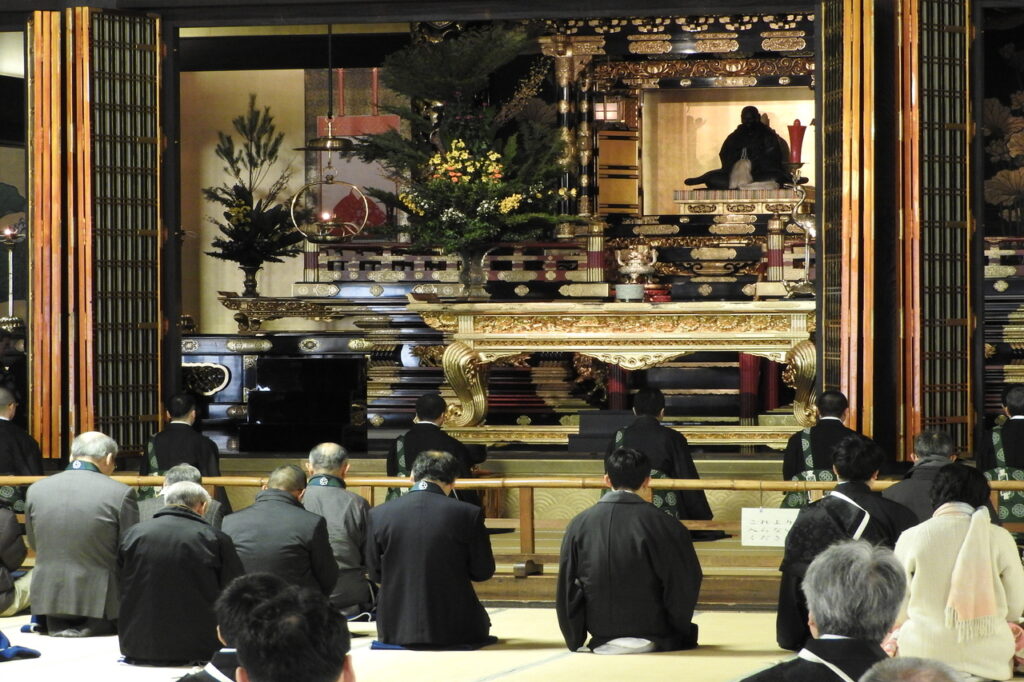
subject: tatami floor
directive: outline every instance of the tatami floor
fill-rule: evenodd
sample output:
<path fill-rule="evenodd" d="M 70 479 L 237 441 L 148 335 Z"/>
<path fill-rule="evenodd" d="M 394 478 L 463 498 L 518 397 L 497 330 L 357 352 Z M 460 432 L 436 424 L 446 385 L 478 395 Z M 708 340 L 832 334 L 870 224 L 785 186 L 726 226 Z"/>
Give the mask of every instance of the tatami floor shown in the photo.
<path fill-rule="evenodd" d="M 694 617 L 700 628 L 700 648 L 685 652 L 619 656 L 604 656 L 570 653 L 563 645 L 553 608 L 491 608 L 492 632 L 501 639 L 498 644 L 473 652 L 428 652 L 380 651 L 368 649 L 375 633 L 373 624 L 355 623 L 350 626 L 354 636 L 352 653 L 359 682 L 408 680 L 458 682 L 564 680 L 581 680 L 585 682 L 682 679 L 706 682 L 733 680 L 792 655 L 774 645 L 774 612 L 700 612 Z M 58 639 L 19 632 L 28 617 L 0 618 L 0 629 L 15 644 L 40 650 L 41 658 L 0 663 L 0 680 L 44 681 L 70 679 L 80 682 L 159 682 L 175 680 L 190 670 L 183 668 L 144 668 L 119 663 L 117 637 L 85 639 Z"/>

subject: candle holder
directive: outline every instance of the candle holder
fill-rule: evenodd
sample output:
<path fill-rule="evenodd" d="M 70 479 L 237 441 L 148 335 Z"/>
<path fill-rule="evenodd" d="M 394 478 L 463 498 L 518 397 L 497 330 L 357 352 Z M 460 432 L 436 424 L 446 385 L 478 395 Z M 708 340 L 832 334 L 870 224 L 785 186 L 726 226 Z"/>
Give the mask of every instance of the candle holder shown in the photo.
<path fill-rule="evenodd" d="M 802 177 L 800 171 L 804 163 L 791 161 L 784 164 L 785 168 L 789 171 L 792 177 L 792 182 L 790 186 L 797 194 L 798 198 L 790 213 L 790 220 L 803 231 L 805 243 L 804 250 L 804 274 L 802 279 L 795 282 L 784 282 L 787 299 L 796 295 L 815 295 L 815 286 L 809 276 L 811 264 L 811 240 L 816 237 L 816 219 L 814 215 L 801 210 L 806 200 L 807 191 L 801 183 Z"/>

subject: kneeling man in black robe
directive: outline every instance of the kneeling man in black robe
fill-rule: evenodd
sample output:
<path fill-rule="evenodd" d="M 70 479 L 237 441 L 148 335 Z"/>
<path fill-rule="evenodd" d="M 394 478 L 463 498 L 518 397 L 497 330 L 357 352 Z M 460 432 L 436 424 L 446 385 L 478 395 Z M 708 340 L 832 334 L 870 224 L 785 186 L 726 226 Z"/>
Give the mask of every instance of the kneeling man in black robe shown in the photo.
<path fill-rule="evenodd" d="M 703 576 L 688 530 L 683 525 L 640 497 L 636 492 L 650 484 L 651 465 L 646 455 L 634 449 L 618 448 L 605 461 L 605 482 L 613 490 L 570 522 L 562 543 L 556 600 L 557 617 L 568 649 L 576 651 L 584 644 L 588 631 L 592 636 L 588 647 L 596 653 L 634 653 L 685 649 L 697 646 L 697 625 L 691 623 Z"/>

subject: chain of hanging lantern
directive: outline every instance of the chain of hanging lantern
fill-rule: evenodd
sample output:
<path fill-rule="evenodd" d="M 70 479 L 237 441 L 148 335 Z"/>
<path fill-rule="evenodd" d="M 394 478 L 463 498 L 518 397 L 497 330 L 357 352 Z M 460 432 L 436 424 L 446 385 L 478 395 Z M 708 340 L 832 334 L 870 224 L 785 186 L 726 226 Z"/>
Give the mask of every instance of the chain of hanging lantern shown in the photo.
<path fill-rule="evenodd" d="M 337 179 L 337 170 L 334 166 L 334 158 L 352 149 L 351 140 L 333 134 L 334 103 L 332 33 L 332 25 L 328 24 L 328 67 L 327 71 L 328 101 L 327 126 L 326 135 L 312 138 L 297 151 L 316 152 L 318 156 L 317 167 L 319 176 L 298 190 L 290 201 L 290 214 L 293 225 L 309 242 L 316 244 L 332 244 L 347 241 L 361 233 L 367 222 L 370 211 L 369 200 L 357 185 Z M 330 205 L 326 196 L 329 187 L 348 187 L 362 204 L 362 219 L 344 220 L 338 216 L 337 207 Z M 326 153 L 327 164 L 322 166 L 322 158 Z M 306 214 L 312 219 L 305 219 Z"/>

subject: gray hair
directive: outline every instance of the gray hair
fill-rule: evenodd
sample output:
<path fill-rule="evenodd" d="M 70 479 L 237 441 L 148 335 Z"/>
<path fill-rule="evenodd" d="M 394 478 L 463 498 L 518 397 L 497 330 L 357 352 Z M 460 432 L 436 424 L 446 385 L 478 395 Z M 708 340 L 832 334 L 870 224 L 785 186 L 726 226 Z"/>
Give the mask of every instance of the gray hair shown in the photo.
<path fill-rule="evenodd" d="M 164 485 L 165 489 L 177 483 L 182 482 L 200 483 L 202 479 L 200 471 L 193 465 L 186 463 L 182 463 L 174 466 L 167 470 L 164 479 Z"/>
<path fill-rule="evenodd" d="M 914 453 L 918 458 L 929 457 L 943 457 L 948 458 L 952 455 L 953 449 L 953 444 L 951 438 L 947 433 L 940 431 L 926 431 L 917 435 L 914 440 Z"/>
<path fill-rule="evenodd" d="M 174 505 L 184 506 L 191 509 L 195 509 L 202 504 L 210 502 L 210 496 L 204 488 L 197 483 L 188 481 L 180 481 L 169 486 L 164 487 L 162 493 L 165 505 L 169 506 Z"/>
<path fill-rule="evenodd" d="M 871 667 L 865 674 L 860 677 L 858 682 L 961 682 L 962 679 L 954 669 L 945 663 L 936 660 L 913 657 L 897 657 L 884 659 Z"/>
<path fill-rule="evenodd" d="M 308 459 L 310 466 L 314 472 L 334 472 L 341 468 L 346 462 L 348 455 L 346 451 L 341 445 L 331 442 L 325 442 L 316 446 L 310 451 Z"/>
<path fill-rule="evenodd" d="M 8 389 L 0 386 L 0 410 L 5 409 L 16 402 L 15 395 Z"/>
<path fill-rule="evenodd" d="M 875 643 L 881 642 L 895 621 L 906 590 L 906 581 L 904 569 L 890 549 L 858 540 L 834 544 L 816 557 L 809 566 L 803 581 L 803 588 L 810 613 L 816 622 L 819 633 L 843 636 Z"/>
<path fill-rule="evenodd" d="M 89 431 L 76 436 L 71 445 L 71 459 L 87 458 L 97 460 L 109 455 L 116 455 L 118 451 L 118 444 L 112 438 L 98 431 Z"/>

